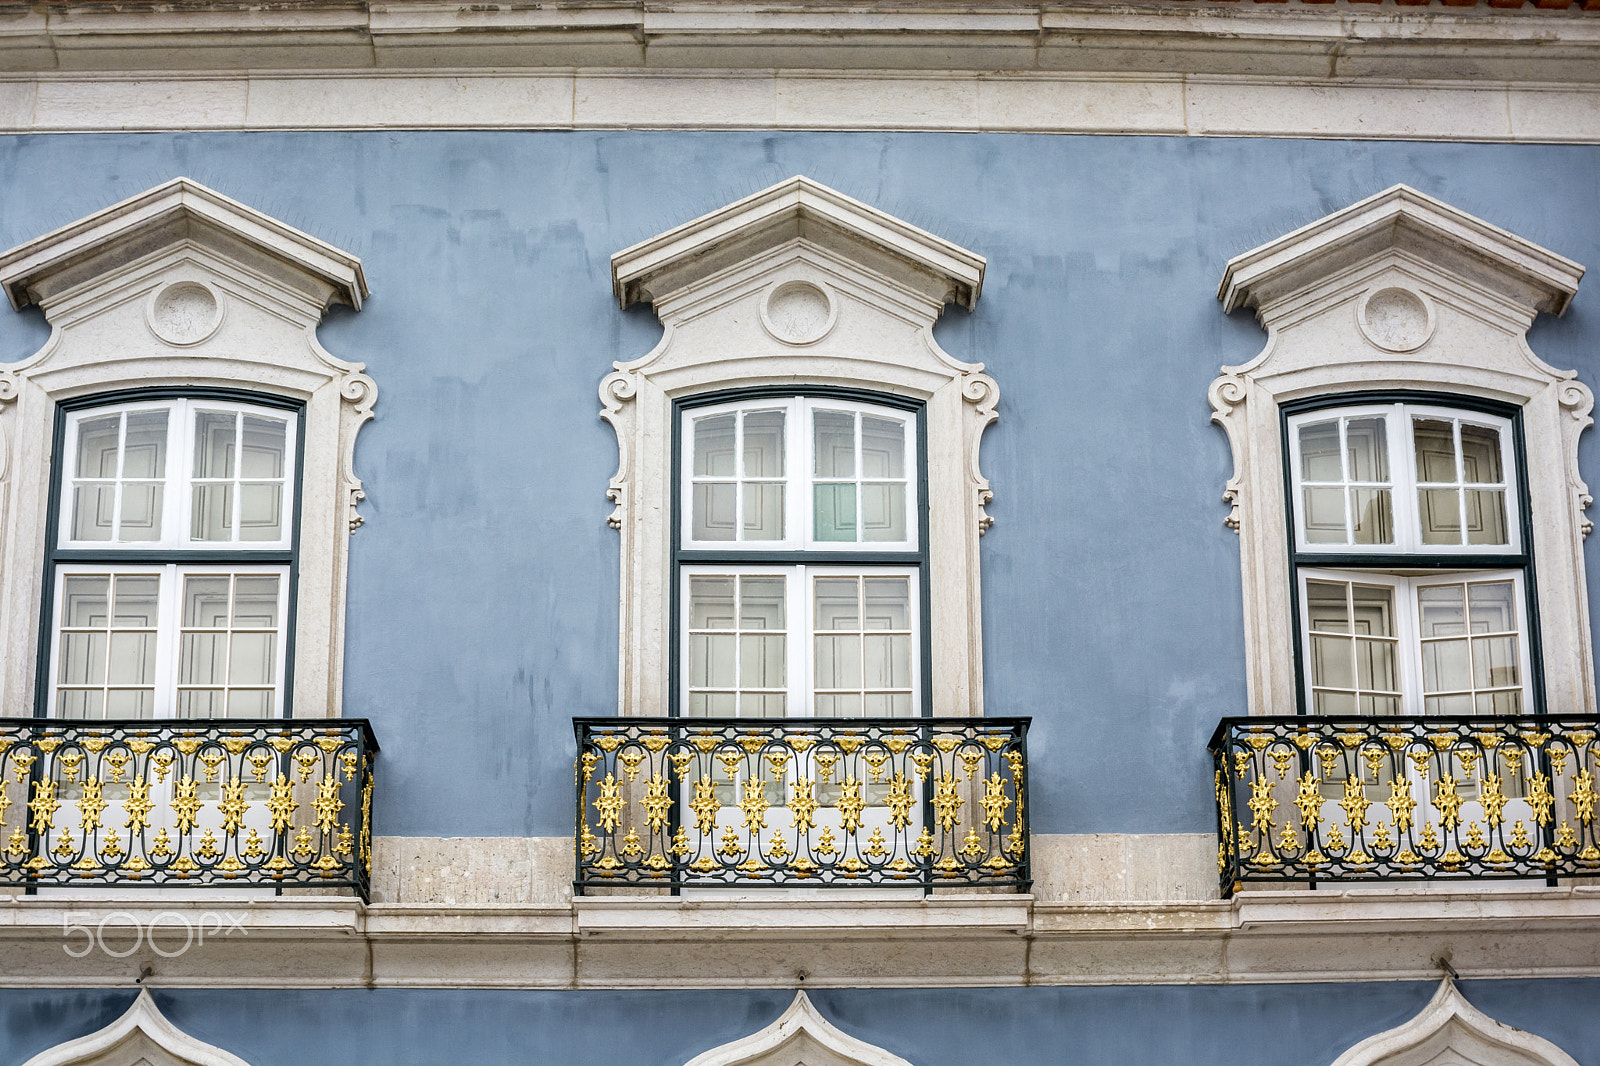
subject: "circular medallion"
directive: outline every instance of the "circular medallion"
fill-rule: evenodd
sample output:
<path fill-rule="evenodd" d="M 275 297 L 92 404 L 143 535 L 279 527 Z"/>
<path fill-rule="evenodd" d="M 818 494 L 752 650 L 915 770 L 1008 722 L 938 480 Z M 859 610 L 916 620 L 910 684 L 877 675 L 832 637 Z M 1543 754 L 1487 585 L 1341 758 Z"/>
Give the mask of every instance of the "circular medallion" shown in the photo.
<path fill-rule="evenodd" d="M 764 328 L 775 338 L 787 344 L 800 345 L 813 343 L 827 334 L 834 324 L 837 314 L 837 303 L 825 289 L 809 281 L 792 280 L 778 284 L 768 293 L 762 306 L 761 317 Z"/>
<path fill-rule="evenodd" d="M 1407 288 L 1387 287 L 1367 294 L 1360 303 L 1357 312 L 1358 323 L 1364 334 L 1374 345 L 1391 352 L 1407 352 L 1419 348 L 1431 337 L 1434 327 L 1433 310 L 1420 294 Z"/>
<path fill-rule="evenodd" d="M 157 336 L 170 344 L 184 346 L 196 344 L 210 337 L 222 322 L 222 306 L 218 296 L 211 288 L 197 282 L 183 281 L 169 285 L 156 293 L 149 307 L 148 318 L 150 327 Z"/>

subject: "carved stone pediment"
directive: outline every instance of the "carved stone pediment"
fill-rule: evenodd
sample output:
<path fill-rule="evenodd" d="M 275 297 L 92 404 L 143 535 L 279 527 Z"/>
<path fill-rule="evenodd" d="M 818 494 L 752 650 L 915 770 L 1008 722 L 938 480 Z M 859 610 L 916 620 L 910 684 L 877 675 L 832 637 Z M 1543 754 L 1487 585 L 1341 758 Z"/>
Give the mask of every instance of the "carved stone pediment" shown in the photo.
<path fill-rule="evenodd" d="M 142 989 L 131 1007 L 111 1024 L 93 1033 L 46 1050 L 27 1061 L 23 1066 L 249 1066 L 245 1061 L 222 1049 L 195 1039 L 177 1028 L 158 1009 L 148 989 Z"/>
<path fill-rule="evenodd" d="M 912 1066 L 907 1060 L 851 1036 L 836 1027 L 820 1014 L 803 991 L 799 991 L 788 1009 L 773 1023 L 755 1033 L 696 1057 L 686 1066 Z"/>
<path fill-rule="evenodd" d="M 1332 1066 L 1578 1066 L 1572 1058 L 1549 1040 L 1498 1022 L 1471 1006 L 1448 978 L 1442 981 L 1430 1003 L 1416 1016 L 1399 1027 L 1375 1035 L 1355 1045 L 1337 1059 Z"/>

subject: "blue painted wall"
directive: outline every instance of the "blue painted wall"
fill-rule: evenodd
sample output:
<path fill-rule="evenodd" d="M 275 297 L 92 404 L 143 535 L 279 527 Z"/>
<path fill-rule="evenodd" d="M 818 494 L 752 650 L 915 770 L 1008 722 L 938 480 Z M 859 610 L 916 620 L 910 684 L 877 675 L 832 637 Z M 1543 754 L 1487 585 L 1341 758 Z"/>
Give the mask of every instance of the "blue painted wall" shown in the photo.
<path fill-rule="evenodd" d="M 1414 1017 L 1434 992 L 1431 983 L 1237 986 L 899 990 L 821 990 L 810 993 L 819 1011 L 846 1031 L 923 1066 L 971 1066 L 977 1062 L 1019 1066 L 1326 1066 L 1351 1045 Z M 479 990 L 221 991 L 158 990 L 157 1005 L 182 1031 L 239 1055 L 254 1066 L 342 1063 L 431 1066 L 441 1063 L 488 1064 L 680 1066 L 699 1053 L 757 1030 L 778 1017 L 793 995 L 782 991 L 684 991 L 531 992 Z M 1495 1019 L 1550 1039 L 1584 1066 L 1600 1066 L 1600 1030 L 1592 1022 L 1600 979 L 1462 983 L 1467 999 Z M 124 1011 L 134 996 L 127 990 L 9 990 L 0 995 L 0 1063 L 12 1066 L 55 1044 L 99 1029 Z"/>
<path fill-rule="evenodd" d="M 363 313 L 335 312 L 320 333 L 330 351 L 366 363 L 380 387 L 377 421 L 363 432 L 355 463 L 369 494 L 352 548 L 345 713 L 373 718 L 384 751 L 375 827 L 392 835 L 534 835 L 570 833 L 570 716 L 615 711 L 617 536 L 605 526 L 604 486 L 616 463 L 612 433 L 597 420 L 596 384 L 614 361 L 644 354 L 660 332 L 647 308 L 618 313 L 609 292 L 608 256 L 616 250 L 799 171 L 987 255 L 990 270 L 977 312 L 950 311 L 938 334 L 954 355 L 987 363 L 1002 387 L 1002 419 L 984 444 L 997 524 L 983 542 L 987 703 L 993 713 L 1034 715 L 1033 827 L 1042 832 L 1207 832 L 1213 827 L 1205 741 L 1220 716 L 1244 709 L 1238 552 L 1219 497 L 1231 461 L 1221 432 L 1209 425 L 1205 389 L 1220 365 L 1249 360 L 1265 339 L 1248 315 L 1222 316 L 1213 291 L 1227 258 L 1401 180 L 1584 263 L 1600 264 L 1600 148 L 947 134 L 577 133 L 50 135 L 0 139 L 0 246 L 20 242 L 183 173 L 363 256 L 375 294 Z M 1600 383 L 1600 294 L 1591 282 L 1564 320 L 1540 320 L 1531 343 L 1549 361 Z M 0 315 L 0 360 L 31 355 L 48 334 L 38 311 Z M 1600 484 L 1592 433 L 1582 452 L 1589 481 Z M 1590 544 L 1591 589 L 1600 578 L 1600 539 Z"/>

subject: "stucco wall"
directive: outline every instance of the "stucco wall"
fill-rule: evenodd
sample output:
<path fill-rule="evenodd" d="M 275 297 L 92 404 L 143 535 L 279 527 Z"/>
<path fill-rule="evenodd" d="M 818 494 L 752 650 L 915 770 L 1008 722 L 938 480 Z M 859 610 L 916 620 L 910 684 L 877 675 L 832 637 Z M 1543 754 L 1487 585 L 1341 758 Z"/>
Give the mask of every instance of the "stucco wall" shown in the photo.
<path fill-rule="evenodd" d="M 614 361 L 646 353 L 660 332 L 649 309 L 615 310 L 606 265 L 611 252 L 799 171 L 987 255 L 990 273 L 976 313 L 950 311 L 938 335 L 955 356 L 986 362 L 1002 388 L 1001 420 L 984 444 L 997 524 L 983 542 L 987 702 L 990 713 L 1034 715 L 1032 824 L 1038 832 L 1207 832 L 1213 825 L 1204 741 L 1220 716 L 1243 711 L 1243 664 L 1237 546 L 1219 496 L 1230 463 L 1222 433 L 1209 425 L 1205 389 L 1219 365 L 1249 360 L 1266 339 L 1247 315 L 1222 316 L 1213 294 L 1223 263 L 1231 256 L 1400 180 L 1584 263 L 1600 263 L 1600 148 L 1007 135 L 578 133 L 374 133 L 44 136 L 0 138 L 0 246 L 18 243 L 182 173 L 363 256 L 375 294 L 363 313 L 335 312 L 320 333 L 336 355 L 365 362 L 380 388 L 377 421 L 362 433 L 355 464 L 369 495 L 352 545 L 345 713 L 373 718 L 384 750 L 374 823 L 386 835 L 557 835 L 571 832 L 570 716 L 615 710 L 617 547 L 603 491 L 616 462 L 612 433 L 597 420 L 596 384 Z M 1600 383 L 1600 297 L 1591 281 L 1564 320 L 1536 324 L 1531 343 L 1546 360 Z M 0 359 L 21 359 L 48 334 L 37 310 L 0 316 Z M 1593 438 L 1583 448 L 1588 479 L 1600 483 Z M 1600 579 L 1600 547 L 1590 544 L 1591 590 Z"/>
<path fill-rule="evenodd" d="M 1408 1020 L 1428 1002 L 1433 985 L 1405 982 L 1331 985 L 900 990 L 821 990 L 810 993 L 820 1012 L 849 1033 L 905 1057 L 916 1066 L 970 1066 L 981 1063 L 1051 1066 L 1226 1066 L 1325 1066 L 1355 1042 Z M 165 990 L 156 992 L 157 1005 L 183 1031 L 242 1056 L 252 1066 L 291 1066 L 298 1063 L 489 1064 L 679 1066 L 702 1051 L 757 1030 L 779 1015 L 793 995 L 784 991 L 539 992 L 412 990 L 343 991 Z M 1600 979 L 1468 982 L 1460 987 L 1471 1003 L 1494 1018 L 1553 1040 L 1584 1066 L 1600 1066 L 1600 1030 L 1593 1025 L 1592 1006 L 1600 996 Z M 12 991 L 0 996 L 0 1061 L 10 1066 L 53 1044 L 106 1025 L 133 1001 L 123 990 Z"/>

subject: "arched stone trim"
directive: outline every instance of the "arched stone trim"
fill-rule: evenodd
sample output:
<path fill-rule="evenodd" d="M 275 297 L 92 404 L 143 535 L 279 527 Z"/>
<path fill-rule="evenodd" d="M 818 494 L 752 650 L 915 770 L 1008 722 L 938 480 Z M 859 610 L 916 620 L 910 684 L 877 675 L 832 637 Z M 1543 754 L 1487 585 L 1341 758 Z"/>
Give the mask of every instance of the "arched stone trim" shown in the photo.
<path fill-rule="evenodd" d="M 1578 1066 L 1576 1061 L 1549 1040 L 1497 1022 L 1469 1004 L 1447 977 L 1423 1011 L 1399 1027 L 1374 1035 L 1352 1047 L 1336 1060 L 1333 1066 L 1540 1066 Z"/>
<path fill-rule="evenodd" d="M 132 1006 L 114 1022 L 98 1031 L 46 1050 L 27 1061 L 23 1066 L 250 1066 L 244 1060 L 222 1049 L 195 1039 L 177 1028 L 161 1013 L 147 989 L 142 989 Z"/>
<path fill-rule="evenodd" d="M 665 715 L 667 708 L 670 544 L 672 405 L 677 398 L 720 390 L 770 386 L 844 386 L 915 398 L 926 405 L 930 566 L 938 575 L 931 598 L 934 715 L 961 717 L 982 715 L 982 670 L 978 540 L 993 522 L 985 510 L 993 494 L 978 464 L 983 431 L 997 419 L 998 387 L 981 364 L 960 361 L 939 347 L 932 330 L 948 303 L 973 308 L 980 294 L 985 266 L 983 257 L 799 175 L 621 251 L 612 256 L 613 289 L 621 307 L 648 300 L 665 328 L 657 347 L 635 360 L 618 363 L 600 384 L 601 418 L 616 432 L 620 460 L 606 492 L 615 507 L 608 520 L 621 534 L 619 713 L 637 716 Z M 801 293 L 820 313 L 808 324 L 781 313 L 785 293 Z"/>
<path fill-rule="evenodd" d="M 690 1061 L 686 1066 L 912 1066 L 908 1061 L 881 1048 L 864 1042 L 840 1030 L 820 1014 L 803 991 L 799 991 L 788 1009 L 773 1023 L 753 1034 L 706 1052 Z"/>

